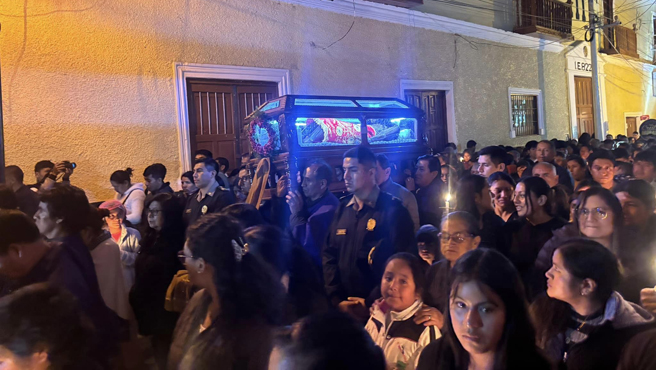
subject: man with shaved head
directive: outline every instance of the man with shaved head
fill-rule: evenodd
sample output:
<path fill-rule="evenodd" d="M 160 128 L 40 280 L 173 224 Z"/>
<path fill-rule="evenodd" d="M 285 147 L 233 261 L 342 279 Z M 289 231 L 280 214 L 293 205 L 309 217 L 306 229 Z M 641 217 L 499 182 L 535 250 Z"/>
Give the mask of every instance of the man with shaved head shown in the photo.
<path fill-rule="evenodd" d="M 558 183 L 564 186 L 568 189 L 568 193 L 573 191 L 573 181 L 567 169 L 559 166 L 555 162 L 555 156 L 556 152 L 555 147 L 553 142 L 547 140 L 543 140 L 538 143 L 537 148 L 537 158 L 538 162 L 544 162 L 549 163 L 557 167 L 556 168 L 558 179 Z"/>
<path fill-rule="evenodd" d="M 535 177 L 540 177 L 544 179 L 551 188 L 555 187 L 559 182 L 559 177 L 557 173 L 557 168 L 550 163 L 544 162 L 540 162 L 534 166 L 532 170 L 532 175 Z"/>

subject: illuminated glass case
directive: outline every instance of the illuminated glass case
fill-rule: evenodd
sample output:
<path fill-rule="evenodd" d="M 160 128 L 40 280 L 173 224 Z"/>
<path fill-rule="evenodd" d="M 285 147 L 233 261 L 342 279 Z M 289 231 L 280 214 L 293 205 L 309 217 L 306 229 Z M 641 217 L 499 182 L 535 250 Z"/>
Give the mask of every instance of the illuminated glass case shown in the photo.
<path fill-rule="evenodd" d="M 320 157 L 337 169 L 341 166 L 343 153 L 352 147 L 361 144 L 369 146 L 375 153 L 384 153 L 392 160 L 416 158 L 429 152 L 424 139 L 424 111 L 401 100 L 390 98 L 302 96 L 288 95 L 267 102 L 259 108 L 273 128 L 275 128 L 280 139 L 279 159 L 274 158 L 274 163 L 285 164 L 288 173 L 302 167 L 307 160 Z M 263 135 L 263 139 L 257 138 L 256 142 L 268 140 L 268 135 Z M 293 175 L 292 180 L 297 176 Z"/>
<path fill-rule="evenodd" d="M 424 112 L 400 100 L 391 98 L 363 98 L 300 96 L 287 95 L 265 103 L 260 109 L 270 121 L 279 124 L 282 141 L 282 151 L 294 151 L 295 147 L 302 150 L 333 149 L 362 144 L 373 146 L 396 146 L 404 144 L 422 144 L 421 126 Z"/>

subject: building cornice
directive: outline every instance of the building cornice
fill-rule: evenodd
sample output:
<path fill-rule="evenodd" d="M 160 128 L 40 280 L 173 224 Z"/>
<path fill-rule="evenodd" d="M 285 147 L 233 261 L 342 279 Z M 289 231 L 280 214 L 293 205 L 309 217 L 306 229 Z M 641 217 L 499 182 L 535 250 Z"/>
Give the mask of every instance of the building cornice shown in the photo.
<path fill-rule="evenodd" d="M 559 53 L 564 50 L 564 45 L 557 41 L 550 41 L 530 36 L 526 36 L 495 28 L 464 21 L 404 8 L 376 3 L 363 0 L 274 0 L 280 2 L 304 6 L 336 13 L 370 19 L 426 29 L 469 37 L 501 44 Z"/>

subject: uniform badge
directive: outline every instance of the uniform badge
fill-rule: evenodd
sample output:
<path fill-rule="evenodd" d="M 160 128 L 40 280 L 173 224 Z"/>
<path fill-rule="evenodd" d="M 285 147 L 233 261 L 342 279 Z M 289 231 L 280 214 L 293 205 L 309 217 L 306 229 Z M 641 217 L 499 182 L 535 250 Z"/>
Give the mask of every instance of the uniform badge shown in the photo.
<path fill-rule="evenodd" d="M 203 215 L 207 213 L 208 209 L 209 208 L 205 205 L 201 208 L 201 212 Z"/>
<path fill-rule="evenodd" d="M 336 234 L 337 236 L 341 236 L 346 235 L 347 230 L 345 229 L 337 229 Z"/>
<path fill-rule="evenodd" d="M 376 220 L 372 218 L 367 221 L 366 231 L 373 231 L 375 229 L 376 225 Z"/>

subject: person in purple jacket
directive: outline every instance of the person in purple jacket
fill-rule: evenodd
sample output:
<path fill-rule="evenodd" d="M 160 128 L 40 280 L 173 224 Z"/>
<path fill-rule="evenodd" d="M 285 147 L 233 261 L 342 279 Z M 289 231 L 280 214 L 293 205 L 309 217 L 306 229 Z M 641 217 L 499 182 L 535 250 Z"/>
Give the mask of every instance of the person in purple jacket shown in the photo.
<path fill-rule="evenodd" d="M 311 162 L 305 170 L 301 186 L 303 195 L 297 190 L 289 192 L 286 198 L 291 211 L 290 226 L 294 239 L 307 251 L 317 266 L 321 269 L 321 249 L 329 229 L 335 212 L 339 204 L 339 199 L 328 190 L 333 174 L 330 166 L 322 160 L 316 160 Z"/>

